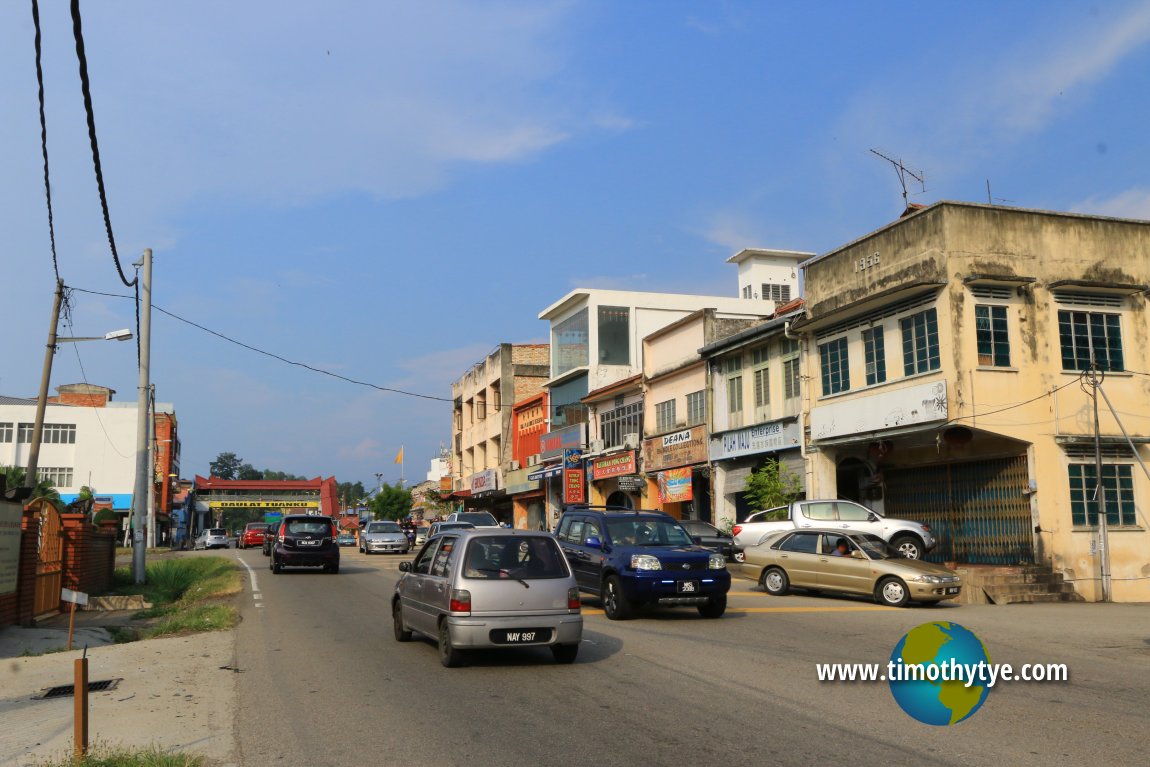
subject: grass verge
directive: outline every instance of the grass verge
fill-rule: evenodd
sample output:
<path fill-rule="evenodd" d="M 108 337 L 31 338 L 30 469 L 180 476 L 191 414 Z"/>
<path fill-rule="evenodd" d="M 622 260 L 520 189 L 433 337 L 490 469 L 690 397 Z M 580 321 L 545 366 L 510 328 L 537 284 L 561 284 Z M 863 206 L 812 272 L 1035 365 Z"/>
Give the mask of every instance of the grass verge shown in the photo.
<path fill-rule="evenodd" d="M 38 762 L 37 767 L 204 767 L 206 760 L 201 756 L 178 753 L 168 753 L 156 747 L 140 748 L 112 747 L 96 745 L 90 748 L 88 753 L 83 759 L 75 760 L 70 757 L 66 757 L 57 761 Z"/>
<path fill-rule="evenodd" d="M 146 584 L 134 585 L 130 568 L 120 568 L 115 571 L 113 594 L 141 594 L 154 606 L 135 615 L 139 619 L 160 619 L 139 633 L 139 638 L 146 638 L 229 628 L 235 625 L 237 618 L 236 608 L 222 601 L 240 592 L 242 587 L 240 573 L 233 560 L 218 557 L 187 557 L 153 562 L 146 567 Z"/>

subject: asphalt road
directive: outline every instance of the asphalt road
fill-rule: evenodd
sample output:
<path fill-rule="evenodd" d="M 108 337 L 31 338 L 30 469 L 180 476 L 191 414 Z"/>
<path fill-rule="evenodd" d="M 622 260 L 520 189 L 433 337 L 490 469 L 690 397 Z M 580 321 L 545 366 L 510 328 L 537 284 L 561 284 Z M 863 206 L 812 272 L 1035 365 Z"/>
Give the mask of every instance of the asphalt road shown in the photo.
<path fill-rule="evenodd" d="M 880 608 L 865 600 L 806 596 L 768 597 L 748 581 L 736 580 L 727 615 L 721 620 L 702 620 L 692 608 L 664 609 L 627 622 L 609 622 L 592 599 L 585 604 L 585 635 L 577 663 L 557 666 L 546 649 L 476 654 L 465 668 L 444 669 L 430 639 L 400 645 L 392 637 L 388 604 L 401 557 L 344 550 L 341 574 L 300 571 L 273 576 L 259 550 L 232 552 L 252 567 L 255 579 L 242 598 L 236 653 L 240 669 L 236 733 L 242 767 L 378 764 L 415 765 L 542 765 L 824 764 L 1041 765 L 1084 763 L 1145 766 L 1150 748 L 1150 605 L 1097 605 L 1091 604 Z M 901 711 L 885 683 L 819 683 L 815 663 L 885 663 L 901 635 L 917 625 L 938 620 L 958 621 L 981 637 L 995 663 L 1067 663 L 1069 683 L 999 683 L 973 717 L 949 728 L 922 725 Z"/>

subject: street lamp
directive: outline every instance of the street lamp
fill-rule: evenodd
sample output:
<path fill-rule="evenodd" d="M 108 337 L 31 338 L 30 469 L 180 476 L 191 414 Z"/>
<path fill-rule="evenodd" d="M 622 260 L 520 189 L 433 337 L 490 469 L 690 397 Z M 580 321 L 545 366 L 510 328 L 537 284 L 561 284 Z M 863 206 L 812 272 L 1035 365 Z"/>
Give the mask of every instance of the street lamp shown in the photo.
<path fill-rule="evenodd" d="M 36 411 L 25 479 L 25 487 L 36 487 L 43 425 L 47 402 L 53 358 L 59 343 L 70 342 L 111 340 L 122 341 L 131 339 L 133 335 L 129 329 L 123 329 L 110 332 L 101 337 L 57 337 L 59 315 L 62 302 L 64 285 L 62 280 L 58 278 L 51 319 L 39 392 L 37 400 Z"/>

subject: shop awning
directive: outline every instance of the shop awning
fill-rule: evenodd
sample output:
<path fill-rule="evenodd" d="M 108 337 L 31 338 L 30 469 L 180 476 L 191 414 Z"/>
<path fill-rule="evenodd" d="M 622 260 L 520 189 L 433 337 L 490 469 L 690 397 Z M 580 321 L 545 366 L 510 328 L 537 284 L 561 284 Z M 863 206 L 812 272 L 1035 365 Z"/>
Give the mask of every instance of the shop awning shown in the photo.
<path fill-rule="evenodd" d="M 562 467 L 560 464 L 555 466 L 541 468 L 531 472 L 527 475 L 528 481 L 533 481 L 561 475 Z"/>

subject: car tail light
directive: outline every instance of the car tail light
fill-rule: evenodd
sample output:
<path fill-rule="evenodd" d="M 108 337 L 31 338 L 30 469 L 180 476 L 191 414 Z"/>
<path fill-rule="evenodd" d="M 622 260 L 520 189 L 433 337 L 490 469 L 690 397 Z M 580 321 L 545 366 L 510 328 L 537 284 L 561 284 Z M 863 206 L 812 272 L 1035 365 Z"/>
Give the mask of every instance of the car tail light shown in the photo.
<path fill-rule="evenodd" d="M 571 587 L 568 592 L 568 609 L 577 610 L 581 608 L 581 600 L 579 591 L 577 587 Z"/>
<path fill-rule="evenodd" d="M 737 537 L 742 529 L 742 525 L 733 525 L 732 532 L 732 536 Z"/>
<path fill-rule="evenodd" d="M 280 543 L 284 543 L 285 539 L 285 532 L 282 528 L 278 535 L 278 542 Z"/>
<path fill-rule="evenodd" d="M 456 589 L 452 591 L 450 601 L 449 608 L 451 612 L 458 612 L 469 613 L 471 610 L 471 595 L 469 591 Z"/>

